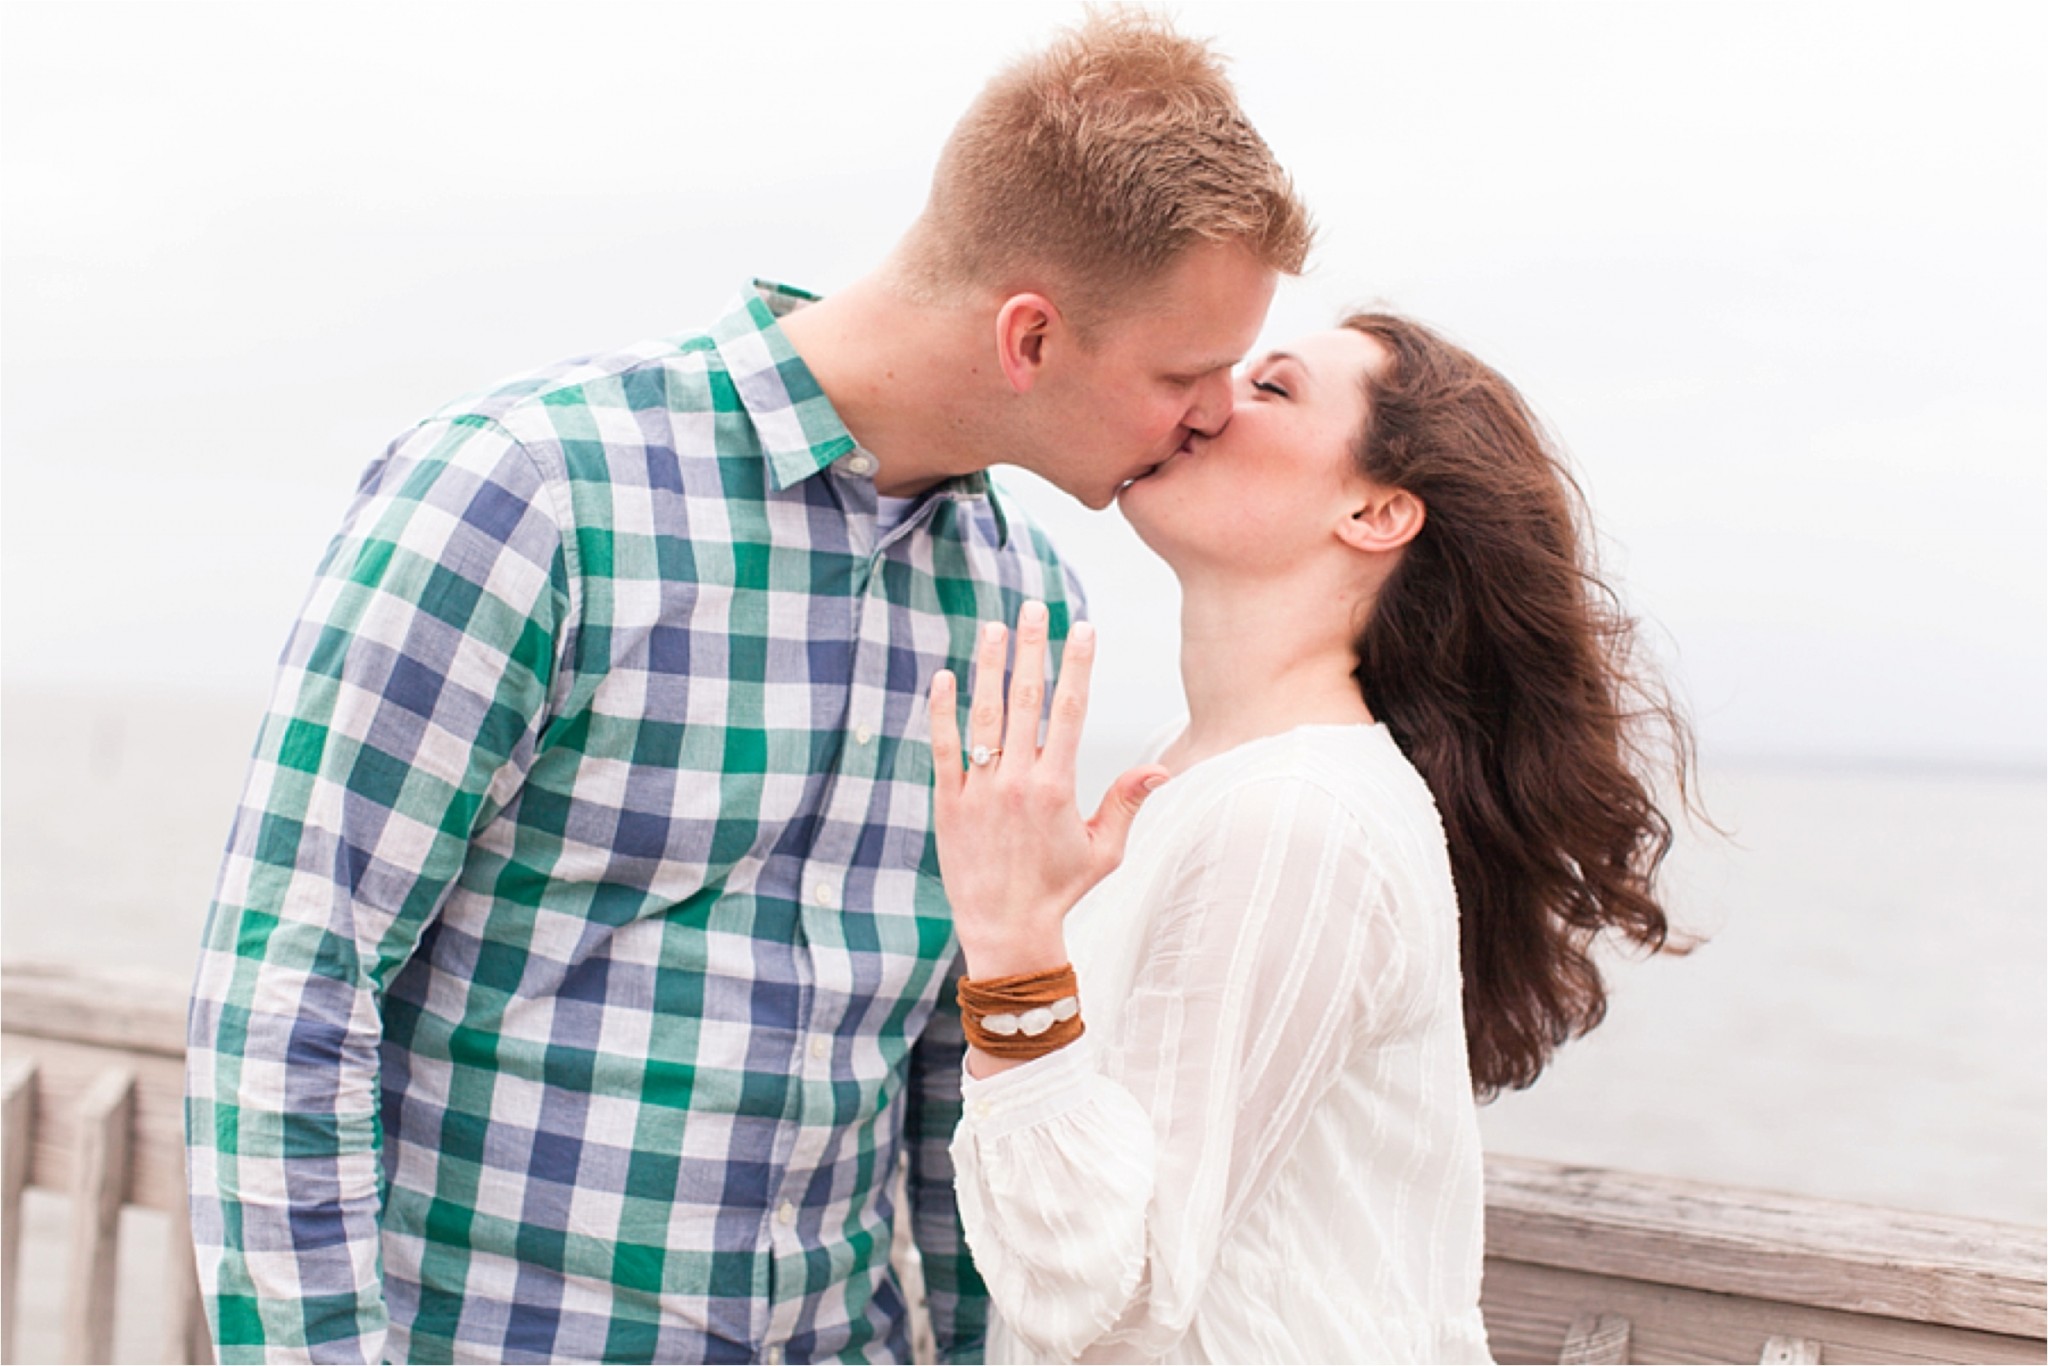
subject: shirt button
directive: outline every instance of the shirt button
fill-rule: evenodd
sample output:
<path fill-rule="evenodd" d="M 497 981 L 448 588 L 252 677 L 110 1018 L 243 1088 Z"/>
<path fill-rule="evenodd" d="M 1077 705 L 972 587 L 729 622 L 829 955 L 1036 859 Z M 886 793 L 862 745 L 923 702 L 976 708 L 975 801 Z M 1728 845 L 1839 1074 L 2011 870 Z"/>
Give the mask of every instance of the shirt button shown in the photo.
<path fill-rule="evenodd" d="M 796 1208 L 791 1202 L 785 1201 L 778 1208 L 775 1216 L 778 1222 L 787 1227 L 794 1224 L 796 1217 Z"/>
<path fill-rule="evenodd" d="M 779 1346 L 769 1346 L 764 1350 L 762 1360 L 769 1366 L 781 1366 L 784 1360 L 783 1349 Z"/>
<path fill-rule="evenodd" d="M 870 456 L 861 452 L 857 452 L 841 460 L 838 467 L 842 473 L 852 476 L 866 476 L 872 474 L 876 466 L 875 460 Z"/>
<path fill-rule="evenodd" d="M 835 909 L 837 905 L 837 891 L 829 884 L 821 882 L 815 886 L 813 894 L 815 903 L 821 907 L 828 909 Z"/>
<path fill-rule="evenodd" d="M 858 745 L 865 746 L 871 743 L 874 737 L 872 729 L 864 724 L 856 727 L 854 737 Z"/>
<path fill-rule="evenodd" d="M 813 1037 L 810 1044 L 810 1055 L 816 1059 L 825 1059 L 831 1051 L 831 1043 L 829 1038 L 823 1035 L 818 1035 Z"/>

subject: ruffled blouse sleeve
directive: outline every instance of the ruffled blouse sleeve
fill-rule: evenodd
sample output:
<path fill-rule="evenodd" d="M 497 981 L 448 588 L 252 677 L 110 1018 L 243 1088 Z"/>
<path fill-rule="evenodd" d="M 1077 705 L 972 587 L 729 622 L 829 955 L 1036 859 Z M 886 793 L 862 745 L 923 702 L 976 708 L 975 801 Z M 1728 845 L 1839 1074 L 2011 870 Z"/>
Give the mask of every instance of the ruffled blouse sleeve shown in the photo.
<path fill-rule="evenodd" d="M 1094 1038 L 987 1079 L 969 1078 L 954 1150 L 961 1216 L 979 1270 L 1010 1329 L 1034 1354 L 1071 1360 L 1093 1345 L 1147 1357 L 1165 1352 L 1188 1330 L 1216 1259 L 1222 1233 L 1267 1186 L 1352 1050 L 1403 1028 L 1417 1007 L 1406 948 L 1366 830 L 1341 802 L 1310 781 L 1274 777 L 1237 787 L 1189 821 L 1178 870 L 1154 888 L 1159 905 L 1102 908 L 1146 918 L 1151 931 L 1114 1038 Z"/>

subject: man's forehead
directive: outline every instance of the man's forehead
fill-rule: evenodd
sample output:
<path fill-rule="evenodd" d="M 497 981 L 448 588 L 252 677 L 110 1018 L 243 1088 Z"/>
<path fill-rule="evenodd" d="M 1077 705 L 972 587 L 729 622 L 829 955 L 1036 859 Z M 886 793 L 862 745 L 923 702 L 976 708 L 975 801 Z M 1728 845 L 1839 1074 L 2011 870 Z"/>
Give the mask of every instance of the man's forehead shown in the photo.
<path fill-rule="evenodd" d="M 1233 367 L 1244 359 L 1258 339 L 1264 320 L 1263 311 L 1237 319 L 1226 319 L 1218 309 L 1169 309 L 1138 311 L 1127 315 L 1118 331 L 1116 344 L 1175 374 L 1197 374 Z"/>
<path fill-rule="evenodd" d="M 1203 334 L 1185 324 L 1161 319 L 1135 321 L 1125 334 L 1133 349 L 1146 355 L 1150 361 L 1176 373 L 1200 373 L 1233 367 L 1245 358 L 1255 337 L 1241 340 L 1221 334 L 1212 327 Z"/>

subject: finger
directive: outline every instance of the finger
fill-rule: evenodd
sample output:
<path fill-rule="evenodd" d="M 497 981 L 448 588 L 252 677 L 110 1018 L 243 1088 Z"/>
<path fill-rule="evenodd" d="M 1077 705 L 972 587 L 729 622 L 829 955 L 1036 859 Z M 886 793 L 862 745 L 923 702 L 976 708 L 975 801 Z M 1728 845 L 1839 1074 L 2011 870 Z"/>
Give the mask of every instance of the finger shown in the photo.
<path fill-rule="evenodd" d="M 1112 783 L 1095 815 L 1088 823 L 1092 847 L 1099 871 L 1097 876 L 1104 876 L 1122 862 L 1130 829 L 1139 811 L 1153 791 L 1168 779 L 1169 773 L 1158 765 L 1148 765 L 1128 771 Z"/>
<path fill-rule="evenodd" d="M 1096 642 L 1093 623 L 1075 623 L 1066 641 L 1053 700 L 1043 760 L 1063 772 L 1072 772 L 1077 762 L 1078 748 L 1087 710 Z"/>
<path fill-rule="evenodd" d="M 950 670 L 941 670 L 933 677 L 929 699 L 930 733 L 936 796 L 941 800 L 949 798 L 963 780 L 961 768 L 961 746 L 957 716 L 957 682 Z"/>
<path fill-rule="evenodd" d="M 984 747 L 993 750 L 1001 745 L 1003 714 L 1002 686 L 1004 682 L 1007 634 L 1005 627 L 998 621 L 983 625 L 976 653 L 976 666 L 968 728 L 969 748 Z"/>
<path fill-rule="evenodd" d="M 1043 707 L 1048 629 L 1048 611 L 1043 603 L 1034 601 L 1025 603 L 1019 614 L 1015 658 L 1012 669 L 1004 747 L 1006 760 L 1028 763 L 1036 759 L 1040 719 Z"/>

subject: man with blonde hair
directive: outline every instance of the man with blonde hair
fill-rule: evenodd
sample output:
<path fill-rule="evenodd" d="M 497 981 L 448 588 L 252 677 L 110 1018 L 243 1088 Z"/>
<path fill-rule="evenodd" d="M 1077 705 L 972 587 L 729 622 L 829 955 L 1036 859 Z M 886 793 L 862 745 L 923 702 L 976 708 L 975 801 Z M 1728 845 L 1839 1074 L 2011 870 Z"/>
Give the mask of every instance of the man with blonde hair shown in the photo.
<path fill-rule="evenodd" d="M 893 1174 L 902 1151 L 940 1351 L 965 1358 L 979 1351 L 985 1304 L 958 1231 L 946 1147 L 958 1113 L 962 1041 L 949 983 L 957 958 L 929 832 L 930 753 L 921 699 L 935 671 L 965 669 L 978 627 L 1041 600 L 1056 643 L 1079 612 L 1078 593 L 1049 543 L 986 479 L 995 462 L 1024 465 L 1095 508 L 1228 418 L 1230 371 L 1257 334 L 1278 272 L 1298 271 L 1309 242 L 1305 214 L 1207 48 L 1142 15 L 1098 15 L 993 80 L 948 141 L 925 211 L 881 268 L 826 300 L 760 283 L 711 330 L 542 371 L 445 410 L 402 435 L 366 475 L 287 649 L 217 889 L 194 994 L 188 1077 L 194 1230 L 220 1359 L 722 1360 L 907 1359 L 906 1309 L 889 1264 Z M 1098 819 L 1127 825 L 1143 793 L 1120 784 Z"/>

